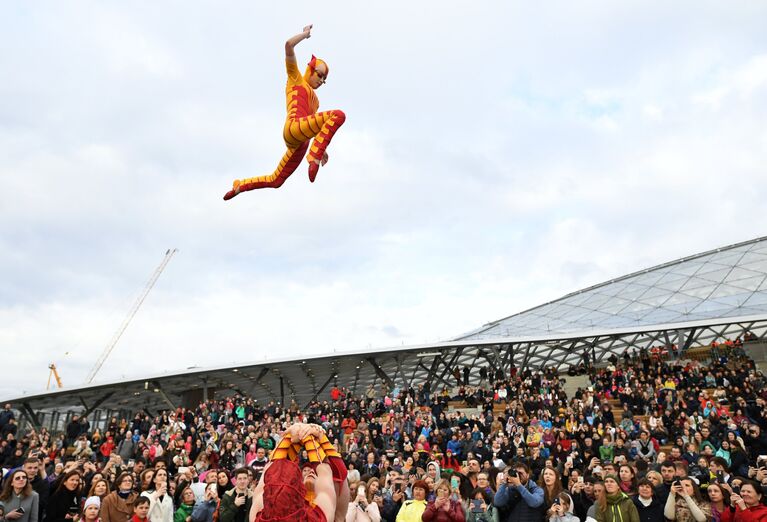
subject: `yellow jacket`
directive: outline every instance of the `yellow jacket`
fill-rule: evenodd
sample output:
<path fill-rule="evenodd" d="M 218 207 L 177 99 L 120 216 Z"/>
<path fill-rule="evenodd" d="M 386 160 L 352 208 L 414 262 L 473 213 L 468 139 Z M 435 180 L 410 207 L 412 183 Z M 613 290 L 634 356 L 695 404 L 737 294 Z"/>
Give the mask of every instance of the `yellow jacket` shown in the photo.
<path fill-rule="evenodd" d="M 427 504 L 426 500 L 409 500 L 404 502 L 397 515 L 396 522 L 422 522 L 422 515 L 426 508 Z"/>

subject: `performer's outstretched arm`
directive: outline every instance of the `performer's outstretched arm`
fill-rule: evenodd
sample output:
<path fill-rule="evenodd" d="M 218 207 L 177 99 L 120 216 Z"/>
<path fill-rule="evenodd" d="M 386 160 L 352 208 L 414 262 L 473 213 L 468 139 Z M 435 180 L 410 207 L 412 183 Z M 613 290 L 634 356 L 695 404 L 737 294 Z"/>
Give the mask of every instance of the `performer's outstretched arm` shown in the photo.
<path fill-rule="evenodd" d="M 311 24 L 304 27 L 302 32 L 292 37 L 286 41 L 285 45 L 285 49 L 286 59 L 291 59 L 295 60 L 294 47 L 303 40 L 311 37 L 311 30 L 313 26 Z"/>
<path fill-rule="evenodd" d="M 328 464 L 322 463 L 318 465 L 316 470 L 317 478 L 315 482 L 315 504 L 321 509 L 325 516 L 327 521 L 332 521 L 336 520 L 336 513 L 337 497 L 333 479 L 332 470 Z"/>

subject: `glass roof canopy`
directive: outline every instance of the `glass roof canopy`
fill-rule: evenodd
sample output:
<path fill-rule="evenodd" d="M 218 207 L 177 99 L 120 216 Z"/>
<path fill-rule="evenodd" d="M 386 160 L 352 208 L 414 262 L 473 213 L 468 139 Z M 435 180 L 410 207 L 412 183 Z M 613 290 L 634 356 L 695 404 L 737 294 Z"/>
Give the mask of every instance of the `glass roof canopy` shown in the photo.
<path fill-rule="evenodd" d="M 495 338 L 524 337 L 617 329 L 767 314 L 767 236 L 684 258 L 631 274 L 567 295 L 559 299 L 490 323 L 455 340 L 482 340 Z"/>
<path fill-rule="evenodd" d="M 767 339 L 767 236 L 673 261 L 588 288 L 493 323 L 451 341 L 430 344 L 321 354 L 300 359 L 289 358 L 210 368 L 193 367 L 178 372 L 7 398 L 3 401 L 23 406 L 22 413 L 36 425 L 59 422 L 56 412 L 72 407 L 87 414 L 110 417 L 116 412 L 155 411 L 197 403 L 204 398 L 234 393 L 287 404 L 291 400 L 303 405 L 325 396 L 330 385 L 346 386 L 356 394 L 383 381 L 391 388 L 429 382 L 433 389 L 455 386 L 454 370 L 469 368 L 472 383 L 479 382 L 481 367 L 507 372 L 512 367 L 529 369 L 552 368 L 560 370 L 579 363 L 588 351 L 598 364 L 612 354 L 620 357 L 627 349 L 676 344 L 684 350 L 716 340 L 733 339 L 748 332 Z M 36 417 L 36 413 L 45 411 L 46 419 Z"/>

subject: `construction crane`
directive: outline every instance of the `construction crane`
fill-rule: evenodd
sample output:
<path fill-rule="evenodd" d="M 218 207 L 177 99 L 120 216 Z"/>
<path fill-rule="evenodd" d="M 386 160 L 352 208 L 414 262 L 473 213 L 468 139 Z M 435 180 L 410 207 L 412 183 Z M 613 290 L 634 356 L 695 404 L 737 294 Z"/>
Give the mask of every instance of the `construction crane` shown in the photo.
<path fill-rule="evenodd" d="M 63 386 L 55 364 L 51 363 L 48 367 L 50 370 L 46 390 L 49 390 L 51 386 L 51 379 L 55 377 L 55 383 L 60 390 Z"/>
<path fill-rule="evenodd" d="M 86 380 L 86 384 L 90 384 L 97 374 L 134 317 L 149 293 L 171 259 L 178 251 L 174 248 L 166 251 L 165 256 L 148 281 L 126 316 L 122 323 L 109 342 L 91 370 Z"/>

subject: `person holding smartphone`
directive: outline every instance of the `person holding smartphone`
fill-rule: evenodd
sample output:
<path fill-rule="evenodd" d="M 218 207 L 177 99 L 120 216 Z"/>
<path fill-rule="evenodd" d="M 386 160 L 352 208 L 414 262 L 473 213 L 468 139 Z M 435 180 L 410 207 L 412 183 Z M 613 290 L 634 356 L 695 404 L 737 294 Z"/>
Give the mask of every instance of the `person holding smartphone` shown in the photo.
<path fill-rule="evenodd" d="M 82 480 L 79 470 L 74 469 L 65 473 L 60 480 L 59 485 L 55 492 L 50 497 L 46 510 L 46 520 L 49 522 L 72 522 L 75 518 L 79 517 L 81 496 L 80 496 Z"/>
<path fill-rule="evenodd" d="M 451 484 L 446 480 L 442 480 L 435 486 L 436 496 L 434 501 L 428 503 L 426 509 L 422 515 L 423 522 L 465 522 L 465 518 L 463 508 L 460 502 L 451 498 Z"/>
<path fill-rule="evenodd" d="M 234 471 L 235 481 L 235 488 L 225 492 L 221 498 L 219 511 L 220 513 L 220 522 L 247 522 L 252 503 L 252 496 L 251 491 L 247 489 L 249 482 L 249 474 L 247 468 L 240 468 Z"/>
<path fill-rule="evenodd" d="M 39 495 L 34 491 L 25 471 L 22 469 L 16 469 L 6 479 L 1 493 L 0 491 L 0 503 L 4 508 L 4 513 L 3 520 L 9 522 L 38 522 L 39 499 Z"/>
<path fill-rule="evenodd" d="M 697 486 L 692 479 L 688 477 L 675 480 L 672 484 L 670 492 L 664 508 L 664 516 L 670 520 L 677 520 L 683 522 L 706 522 L 711 519 L 712 514 L 710 503 L 704 500 Z"/>
<path fill-rule="evenodd" d="M 736 492 L 734 491 L 730 498 L 735 511 L 733 520 L 736 522 L 759 522 L 767 520 L 767 506 L 763 505 L 764 495 L 763 490 L 757 482 L 750 480 L 746 480 L 741 483 L 740 489 Z"/>
<path fill-rule="evenodd" d="M 204 495 L 202 499 L 196 501 L 191 516 L 192 522 L 213 522 L 214 513 L 218 507 L 219 500 L 216 482 L 205 485 Z"/>
<path fill-rule="evenodd" d="M 349 504 L 346 516 L 346 522 L 380 522 L 381 516 L 378 504 L 370 500 L 368 485 L 363 481 L 353 483 L 350 490 L 354 496 Z"/>
<path fill-rule="evenodd" d="M 485 488 L 477 487 L 472 491 L 470 500 L 466 514 L 466 522 L 500 522 L 500 514 L 498 510 L 492 503 L 493 497 Z"/>
<path fill-rule="evenodd" d="M 145 496 L 150 499 L 150 506 L 148 516 L 150 522 L 173 522 L 174 518 L 174 504 L 168 488 L 168 475 L 165 469 L 160 468 L 155 471 L 151 478 L 151 481 L 146 490 L 141 493 L 141 496 Z"/>
<path fill-rule="evenodd" d="M 553 500 L 550 510 L 549 522 L 580 522 L 580 519 L 573 513 L 574 505 L 573 501 L 569 494 L 563 491 Z"/>

